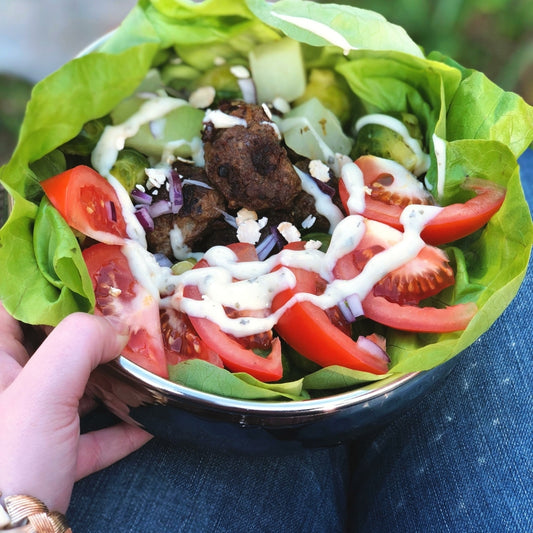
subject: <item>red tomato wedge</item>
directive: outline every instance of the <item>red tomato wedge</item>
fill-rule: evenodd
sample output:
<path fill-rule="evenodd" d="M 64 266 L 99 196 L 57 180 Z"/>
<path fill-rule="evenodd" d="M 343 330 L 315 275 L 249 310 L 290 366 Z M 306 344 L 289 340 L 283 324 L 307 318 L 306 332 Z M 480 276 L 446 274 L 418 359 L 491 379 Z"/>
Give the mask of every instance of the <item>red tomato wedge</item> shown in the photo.
<path fill-rule="evenodd" d="M 477 306 L 473 303 L 458 304 L 444 308 L 426 307 L 421 307 L 410 305 L 403 305 L 392 302 L 382 297 L 377 297 L 371 294 L 364 299 L 362 303 L 365 316 L 375 321 L 396 329 L 410 332 L 445 333 L 464 330 L 477 312 Z"/>
<path fill-rule="evenodd" d="M 166 360 L 169 365 L 175 365 L 183 361 L 194 359 L 201 359 L 211 363 L 219 367 L 223 368 L 223 363 L 216 351 L 210 349 L 193 328 L 191 321 L 187 315 L 172 308 L 169 308 L 160 310 L 161 324 Z"/>
<path fill-rule="evenodd" d="M 262 381 L 271 382 L 281 379 L 283 372 L 281 357 L 281 344 L 279 338 L 272 338 L 270 345 L 270 353 L 265 358 L 245 346 L 250 345 L 249 339 L 240 340 L 222 331 L 218 325 L 206 318 L 189 316 L 189 318 L 194 328 L 202 340 L 210 348 L 218 353 L 226 368 L 233 372 L 245 372 Z M 229 245 L 240 261 L 250 261 L 257 260 L 257 255 L 253 246 L 249 244 L 240 243 Z M 198 288 L 194 285 L 189 285 L 184 288 L 184 297 L 200 300 L 202 296 Z M 204 268 L 210 265 L 203 259 L 196 264 L 194 268 Z"/>
<path fill-rule="evenodd" d="M 130 269 L 127 258 L 122 252 L 120 246 L 98 243 L 84 250 L 83 256 L 93 283 L 96 299 L 96 307 L 95 312 L 105 316 L 111 316 L 128 326 L 131 333 L 129 341 L 122 353 L 123 356 L 147 370 L 159 376 L 167 378 L 168 372 L 160 324 L 159 304 L 149 292 L 135 279 Z"/>
<path fill-rule="evenodd" d="M 105 178 L 89 167 L 80 165 L 40 182 L 46 195 L 54 207 L 58 210 L 69 226 L 100 242 L 121 245 L 127 237 L 126 224 L 122 213 L 119 199 L 114 188 Z"/>
<path fill-rule="evenodd" d="M 388 358 L 381 343 L 375 343 L 376 336 L 361 337 L 356 341 L 333 323 L 326 312 L 310 302 L 302 301 L 293 304 L 285 311 L 278 321 L 275 329 L 284 340 L 302 355 L 312 361 L 324 367 L 334 365 L 339 365 L 355 370 L 369 372 L 375 374 L 385 374 L 388 370 Z M 317 274 L 303 269 L 290 267 L 296 278 L 296 283 L 295 287 L 281 292 L 274 297 L 273 304 L 273 310 L 278 310 L 296 294 L 301 292 L 315 294 L 320 294 L 323 290 L 325 283 Z M 302 242 L 289 245 L 292 249 Z"/>
<path fill-rule="evenodd" d="M 426 226 L 421 234 L 426 243 L 436 245 L 451 242 L 471 234 L 484 226 L 499 209 L 504 201 L 506 192 L 504 188 L 487 180 L 472 178 L 467 178 L 462 186 L 465 190 L 473 192 L 477 195 L 468 200 L 464 204 L 458 203 L 445 206 Z M 406 186 L 404 192 L 396 182 L 396 178 L 391 172 L 391 166 L 384 163 L 388 161 L 371 155 L 359 157 L 355 162 L 363 172 L 365 185 L 370 188 L 371 194 L 365 197 L 365 210 L 363 215 L 367 218 L 384 223 L 399 230 L 404 229 L 399 219 L 403 209 L 408 203 L 427 203 L 427 192 L 417 199 L 417 186 Z M 348 213 L 348 198 L 349 194 L 344 182 L 340 179 L 339 186 L 339 193 L 343 204 Z"/>
<path fill-rule="evenodd" d="M 464 330 L 477 311 L 477 306 L 473 303 L 459 304 L 443 308 L 427 307 L 398 303 L 382 296 L 376 295 L 375 291 L 371 291 L 362 302 L 362 308 L 365 316 L 381 324 L 400 330 L 414 332 L 443 333 Z M 338 260 L 333 273 L 339 279 L 352 279 L 360 273 L 357 261 L 354 261 L 353 254 L 348 254 Z M 412 267 L 408 263 L 401 268 L 409 271 Z M 413 260 L 417 262 L 418 257 Z"/>
<path fill-rule="evenodd" d="M 374 296 L 382 296 L 393 302 L 401 304 L 417 304 L 422 300 L 435 295 L 455 283 L 455 275 L 449 263 L 449 259 L 444 251 L 434 246 L 425 245 L 417 256 L 402 266 L 391 271 L 374 285 L 373 292 Z M 342 261 L 353 260 L 355 268 L 354 272 L 360 272 L 372 257 L 400 242 L 403 237 L 402 232 L 374 220 L 365 219 L 365 233 L 354 251 L 343 258 Z"/>

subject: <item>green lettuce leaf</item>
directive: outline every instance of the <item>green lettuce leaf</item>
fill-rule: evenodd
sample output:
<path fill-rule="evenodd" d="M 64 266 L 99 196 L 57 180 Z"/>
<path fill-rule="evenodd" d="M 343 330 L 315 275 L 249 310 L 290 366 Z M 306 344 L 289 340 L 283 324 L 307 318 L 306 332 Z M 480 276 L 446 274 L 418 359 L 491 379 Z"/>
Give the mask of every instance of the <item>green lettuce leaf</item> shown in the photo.
<path fill-rule="evenodd" d="M 241 399 L 254 400 L 301 400 L 308 399 L 309 395 L 302 387 L 303 383 L 302 379 L 286 383 L 264 383 L 245 373 L 233 373 L 202 360 L 195 359 L 181 362 L 169 368 L 169 379 L 174 382 L 205 392 Z"/>
<path fill-rule="evenodd" d="M 453 255 L 458 271 L 457 287 L 441 295 L 442 303 L 476 301 L 480 311 L 464 332 L 442 335 L 415 335 L 392 331 L 386 333 L 392 375 L 429 369 L 459 353 L 487 330 L 514 297 L 526 271 L 533 238 L 532 219 L 521 188 L 517 158 L 533 140 L 533 108 L 516 95 L 500 89 L 479 72 L 464 68 L 436 51 L 426 58 L 404 30 L 386 21 L 381 15 L 352 7 L 291 0 L 270 3 L 263 0 L 207 0 L 199 4 L 190 0 L 140 0 L 117 30 L 35 86 L 12 158 L 0 171 L 0 179 L 15 202 L 7 223 L 0 229 L 0 259 L 4 273 L 0 278 L 0 298 L 10 313 L 22 321 L 34 324 L 55 324 L 72 311 L 92 311 L 94 296 L 75 236 L 51 206 L 42 197 L 40 181 L 65 168 L 65 160 L 56 148 L 76 136 L 86 122 L 106 115 L 135 90 L 151 67 L 163 63 L 170 51 L 177 51 L 194 72 L 208 69 L 217 55 L 244 61 L 253 45 L 288 36 L 301 42 L 303 55 L 308 66 L 333 68 L 350 89 L 349 99 L 360 112 L 408 112 L 416 115 L 425 133 L 425 146 L 431 156 L 431 166 L 425 180 L 434 189 L 439 181 L 433 134 L 444 142 L 446 180 L 441 202 L 454 203 L 461 195 L 460 185 L 467 175 L 485 178 L 508 187 L 504 205 L 484 230 L 454 244 Z M 369 382 L 375 378 L 339 368 L 322 369 L 287 384 L 264 385 L 250 378 L 207 367 L 203 361 L 193 361 L 173 370 L 173 376 L 180 382 L 222 395 L 259 399 L 301 399 L 307 397 L 307 388 L 328 391 Z"/>
<path fill-rule="evenodd" d="M 391 374 L 377 375 L 366 372 L 352 370 L 338 365 L 326 367 L 309 374 L 303 378 L 303 384 L 306 389 L 311 390 L 339 390 L 353 388 L 357 387 L 361 385 L 383 380 L 391 376 Z"/>

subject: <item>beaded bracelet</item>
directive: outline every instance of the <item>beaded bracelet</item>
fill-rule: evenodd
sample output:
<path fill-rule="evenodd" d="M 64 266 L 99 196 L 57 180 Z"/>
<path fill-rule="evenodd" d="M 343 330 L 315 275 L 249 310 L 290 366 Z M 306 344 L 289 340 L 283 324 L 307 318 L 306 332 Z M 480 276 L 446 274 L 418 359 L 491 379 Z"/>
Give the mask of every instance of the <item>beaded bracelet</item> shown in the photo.
<path fill-rule="evenodd" d="M 13 496 L 5 497 L 4 502 L 5 508 L 0 505 L 0 531 L 6 531 L 24 533 L 72 533 L 64 515 L 56 511 L 49 511 L 45 504 L 36 498 L 24 495 L 15 495 Z"/>

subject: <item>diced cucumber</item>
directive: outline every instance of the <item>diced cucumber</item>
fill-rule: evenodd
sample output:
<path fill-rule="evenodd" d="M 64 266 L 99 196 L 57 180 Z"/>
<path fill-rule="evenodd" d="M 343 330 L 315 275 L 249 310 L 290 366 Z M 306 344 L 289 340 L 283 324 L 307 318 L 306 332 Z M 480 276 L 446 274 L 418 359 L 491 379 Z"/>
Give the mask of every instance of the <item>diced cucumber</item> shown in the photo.
<path fill-rule="evenodd" d="M 149 124 L 143 124 L 135 135 L 126 139 L 125 145 L 138 151 L 147 156 L 154 157 L 160 157 L 169 142 L 184 140 L 189 143 L 193 138 L 201 136 L 202 124 L 204 111 L 185 105 L 171 111 L 164 117 Z M 112 124 L 116 125 L 124 122 L 137 112 L 146 101 L 146 97 L 141 93 L 152 93 L 156 94 L 163 90 L 164 84 L 158 71 L 151 70 L 133 95 L 120 102 L 111 113 Z M 190 156 L 190 149 L 185 143 L 182 149 L 178 149 L 173 153 L 183 156 Z"/>
<path fill-rule="evenodd" d="M 301 155 L 310 159 L 318 159 L 326 163 L 332 162 L 336 153 L 349 154 L 351 150 L 353 141 L 344 134 L 339 119 L 316 98 L 312 99 L 294 108 L 278 122 L 278 126 L 285 139 L 286 144 L 293 150 Z"/>
<path fill-rule="evenodd" d="M 250 68 L 256 87 L 258 103 L 271 102 L 277 97 L 282 98 L 288 102 L 292 102 L 304 93 L 306 86 L 306 74 L 300 44 L 288 38 L 278 40 L 256 46 L 249 54 Z"/>
<path fill-rule="evenodd" d="M 144 124 L 134 136 L 126 139 L 126 146 L 133 148 L 148 156 L 160 157 L 168 143 L 181 140 L 189 142 L 194 138 L 201 136 L 202 124 L 205 111 L 186 105 L 171 111 L 164 117 L 150 124 Z M 134 96 L 122 102 L 112 113 L 113 124 L 120 124 L 136 112 L 146 100 Z M 187 157 L 191 154 L 190 149 L 185 142 L 182 148 L 176 149 L 174 154 Z"/>

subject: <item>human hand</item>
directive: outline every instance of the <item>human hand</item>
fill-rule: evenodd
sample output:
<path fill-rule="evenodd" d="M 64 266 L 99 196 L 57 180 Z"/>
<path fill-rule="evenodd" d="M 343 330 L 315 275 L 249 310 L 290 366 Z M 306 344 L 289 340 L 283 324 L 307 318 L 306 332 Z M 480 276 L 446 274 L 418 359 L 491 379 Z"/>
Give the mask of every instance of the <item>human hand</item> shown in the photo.
<path fill-rule="evenodd" d="M 39 498 L 50 508 L 64 513 L 68 506 L 74 482 L 119 460 L 140 447 L 152 437 L 143 430 L 124 423 L 80 436 L 79 408 L 90 373 L 98 365 L 112 360 L 126 344 L 127 336 L 121 335 L 102 317 L 79 313 L 70 315 L 55 327 L 30 359 L 24 345 L 23 335 L 19 323 L 10 316 L 0 303 L 0 489 L 4 495 L 27 494 Z"/>

